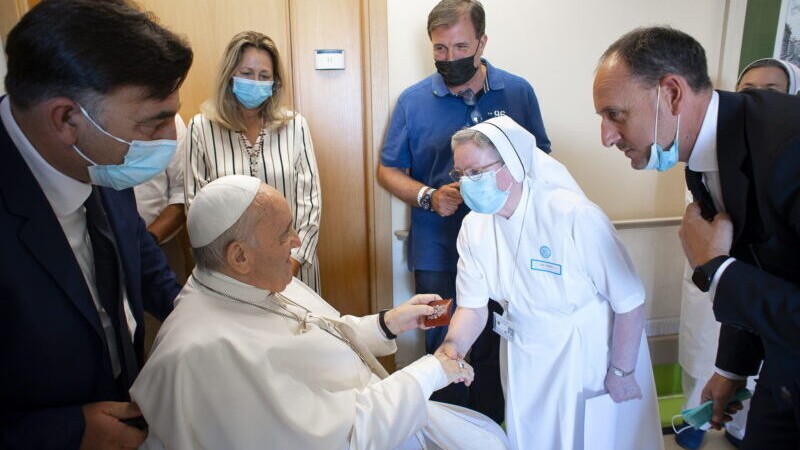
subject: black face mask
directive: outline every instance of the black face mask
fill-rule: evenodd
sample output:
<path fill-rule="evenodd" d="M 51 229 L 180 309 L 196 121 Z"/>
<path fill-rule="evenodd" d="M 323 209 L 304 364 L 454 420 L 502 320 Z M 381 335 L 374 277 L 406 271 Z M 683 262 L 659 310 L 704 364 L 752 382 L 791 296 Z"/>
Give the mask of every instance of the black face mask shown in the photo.
<path fill-rule="evenodd" d="M 471 56 L 451 61 L 435 61 L 435 65 L 439 74 L 443 77 L 445 84 L 449 86 L 459 86 L 468 82 L 474 76 L 478 69 L 474 64 L 474 58 L 479 49 L 476 49 L 476 52 Z"/>

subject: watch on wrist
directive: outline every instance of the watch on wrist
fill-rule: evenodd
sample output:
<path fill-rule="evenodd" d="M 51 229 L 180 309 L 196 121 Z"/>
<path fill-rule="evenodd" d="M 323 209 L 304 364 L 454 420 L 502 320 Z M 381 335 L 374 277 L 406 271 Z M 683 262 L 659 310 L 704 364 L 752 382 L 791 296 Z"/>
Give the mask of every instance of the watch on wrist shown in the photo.
<path fill-rule="evenodd" d="M 635 368 L 628 371 L 627 372 L 619 368 L 612 364 L 610 364 L 610 369 L 613 375 L 614 375 L 621 378 L 626 377 L 634 373 L 635 372 Z"/>
<path fill-rule="evenodd" d="M 719 268 L 729 257 L 728 255 L 720 255 L 703 264 L 696 267 L 692 275 L 692 281 L 697 286 L 700 291 L 705 292 L 709 291 L 716 272 Z"/>
<path fill-rule="evenodd" d="M 386 309 L 380 311 L 378 315 L 378 321 L 380 327 L 387 339 L 392 340 L 398 337 L 393 333 L 392 333 L 385 321 L 385 314 L 390 310 Z"/>
<path fill-rule="evenodd" d="M 428 188 L 422 195 L 419 200 L 419 204 L 422 209 L 428 211 L 432 211 L 432 196 L 435 191 L 436 190 L 432 188 Z"/>

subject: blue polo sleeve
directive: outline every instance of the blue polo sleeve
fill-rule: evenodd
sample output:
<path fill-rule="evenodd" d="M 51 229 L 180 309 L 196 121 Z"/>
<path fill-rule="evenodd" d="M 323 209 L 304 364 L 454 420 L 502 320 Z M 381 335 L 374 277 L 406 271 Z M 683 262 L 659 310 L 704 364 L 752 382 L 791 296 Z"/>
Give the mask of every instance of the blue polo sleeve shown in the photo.
<path fill-rule="evenodd" d="M 538 148 L 549 154 L 551 151 L 551 144 L 546 132 L 544 125 L 538 100 L 535 94 L 533 87 L 528 84 L 526 91 L 527 103 L 530 107 L 529 123 L 527 127 L 531 132 L 535 136 Z"/>
<path fill-rule="evenodd" d="M 393 112 L 387 132 L 386 138 L 382 150 L 381 161 L 384 166 L 404 169 L 411 167 L 411 152 L 408 133 L 407 113 L 406 108 L 401 98 L 397 103 Z"/>

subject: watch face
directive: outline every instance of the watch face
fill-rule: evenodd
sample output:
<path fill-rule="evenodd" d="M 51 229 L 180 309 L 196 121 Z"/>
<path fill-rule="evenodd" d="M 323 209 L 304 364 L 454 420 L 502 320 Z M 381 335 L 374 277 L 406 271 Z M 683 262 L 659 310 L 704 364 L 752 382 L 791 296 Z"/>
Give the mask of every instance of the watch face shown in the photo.
<path fill-rule="evenodd" d="M 430 196 L 426 195 L 424 196 L 423 196 L 420 202 L 420 205 L 422 209 L 426 210 L 430 210 L 431 205 L 430 204 Z"/>
<path fill-rule="evenodd" d="M 420 204 L 421 208 L 427 211 L 431 210 L 431 195 L 430 190 L 424 194 L 420 200 Z"/>

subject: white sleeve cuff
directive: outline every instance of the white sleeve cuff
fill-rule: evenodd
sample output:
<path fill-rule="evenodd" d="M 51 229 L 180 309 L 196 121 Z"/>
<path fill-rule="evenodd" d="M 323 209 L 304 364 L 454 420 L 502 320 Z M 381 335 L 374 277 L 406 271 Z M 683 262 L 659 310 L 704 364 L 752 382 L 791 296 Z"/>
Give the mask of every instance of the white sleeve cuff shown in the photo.
<path fill-rule="evenodd" d="M 735 374 L 734 373 L 723 370 L 715 366 L 714 370 L 716 373 L 728 379 L 733 380 L 745 380 L 749 377 L 748 376 Z"/>
<path fill-rule="evenodd" d="M 417 381 L 421 388 L 425 399 L 428 399 L 434 391 L 438 390 L 448 385 L 447 376 L 441 364 L 435 356 L 431 355 L 426 355 L 402 369 L 402 371 L 410 375 Z"/>
<path fill-rule="evenodd" d="M 715 273 L 709 291 L 709 299 L 713 300 L 715 296 L 718 283 L 723 273 L 727 267 L 737 260 L 731 256 L 727 260 L 722 263 Z"/>

